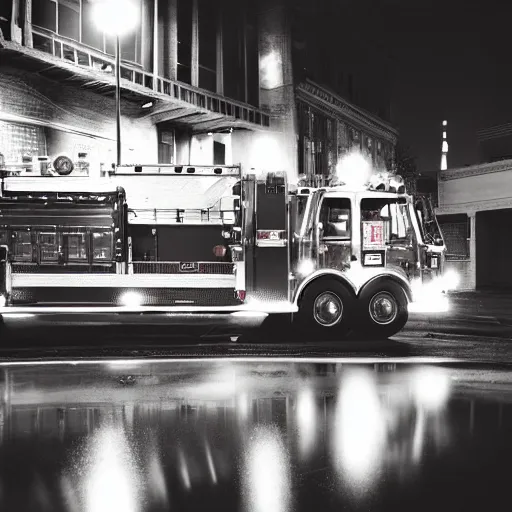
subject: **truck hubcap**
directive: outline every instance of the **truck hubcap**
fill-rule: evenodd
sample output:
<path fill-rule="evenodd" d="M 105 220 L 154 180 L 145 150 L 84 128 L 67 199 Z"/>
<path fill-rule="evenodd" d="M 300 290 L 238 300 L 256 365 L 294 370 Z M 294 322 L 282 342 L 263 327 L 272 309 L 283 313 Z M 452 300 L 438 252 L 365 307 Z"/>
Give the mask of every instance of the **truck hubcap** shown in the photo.
<path fill-rule="evenodd" d="M 389 292 L 380 292 L 373 296 L 370 302 L 369 309 L 370 315 L 373 321 L 383 325 L 391 323 L 395 320 L 398 314 L 398 305 L 396 299 Z"/>
<path fill-rule="evenodd" d="M 326 292 L 321 294 L 316 298 L 313 309 L 315 321 L 325 327 L 330 327 L 336 324 L 341 320 L 343 313 L 343 305 L 341 300 L 338 296 L 331 292 Z"/>

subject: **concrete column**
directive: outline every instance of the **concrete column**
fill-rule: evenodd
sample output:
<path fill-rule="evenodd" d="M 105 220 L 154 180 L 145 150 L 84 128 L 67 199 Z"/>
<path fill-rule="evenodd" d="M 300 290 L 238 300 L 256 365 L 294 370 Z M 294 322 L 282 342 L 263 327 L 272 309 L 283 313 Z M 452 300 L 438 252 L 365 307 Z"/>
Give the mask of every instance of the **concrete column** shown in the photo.
<path fill-rule="evenodd" d="M 22 44 L 22 32 L 21 28 L 19 24 L 21 20 L 20 19 L 20 0 L 12 0 L 12 13 L 10 23 L 11 40 L 19 44 Z"/>
<path fill-rule="evenodd" d="M 282 166 L 291 180 L 295 180 L 298 172 L 297 165 L 296 113 L 292 61 L 291 31 L 287 13 L 285 0 L 264 0 L 261 5 L 259 16 L 260 91 L 260 106 L 271 113 L 271 126 L 278 137 L 278 142 L 281 154 L 277 155 Z"/>
<path fill-rule="evenodd" d="M 217 22 L 216 54 L 216 92 L 221 95 L 224 95 L 224 87 L 223 64 L 223 22 L 222 9 L 219 9 L 218 13 Z"/>
<path fill-rule="evenodd" d="M 26 47 L 33 48 L 32 23 L 32 0 L 25 0 L 25 5 L 24 28 L 24 44 Z"/>
<path fill-rule="evenodd" d="M 470 257 L 469 265 L 468 280 L 469 280 L 468 285 L 471 289 L 476 289 L 476 224 L 476 212 L 468 212 L 468 218 L 470 225 L 469 257 Z"/>
<path fill-rule="evenodd" d="M 154 0 L 154 6 L 153 4 L 154 11 L 153 20 L 154 18 L 153 27 L 153 73 L 154 77 L 153 84 L 153 89 L 157 90 L 157 78 L 159 75 L 159 22 L 158 18 L 159 14 L 158 4 L 158 0 Z"/>
<path fill-rule="evenodd" d="M 168 42 L 169 46 L 168 50 L 169 60 L 169 72 L 171 80 L 177 80 L 178 70 L 178 36 L 177 13 L 177 0 L 169 0 L 168 5 L 168 11 L 169 35 Z"/>
<path fill-rule="evenodd" d="M 197 87 L 199 86 L 199 39 L 198 6 L 198 0 L 193 0 L 192 15 L 192 30 L 191 53 L 191 85 Z"/>
<path fill-rule="evenodd" d="M 248 103 L 248 76 L 247 53 L 247 7 L 245 4 L 242 16 L 242 49 L 244 68 L 243 70 L 244 74 L 244 102 Z"/>
<path fill-rule="evenodd" d="M 151 60 L 152 40 L 153 36 L 151 22 L 151 0 L 145 0 L 142 2 L 141 19 L 141 63 L 145 71 L 151 71 Z"/>

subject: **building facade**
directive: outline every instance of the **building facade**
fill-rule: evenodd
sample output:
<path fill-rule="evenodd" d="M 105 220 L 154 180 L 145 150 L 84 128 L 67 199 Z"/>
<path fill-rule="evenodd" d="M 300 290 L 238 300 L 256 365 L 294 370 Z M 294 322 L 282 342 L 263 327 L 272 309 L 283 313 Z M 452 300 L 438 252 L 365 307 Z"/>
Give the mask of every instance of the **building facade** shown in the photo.
<path fill-rule="evenodd" d="M 265 107 L 265 91 L 260 88 L 260 58 L 271 34 L 265 28 L 269 15 L 255 10 L 253 2 L 229 0 L 133 0 L 139 11 L 138 25 L 131 33 L 121 38 L 121 65 L 122 163 L 230 164 L 241 163 L 249 167 L 294 165 L 276 156 L 272 162 L 263 160 L 270 135 L 277 140 L 274 147 L 280 147 L 280 126 Z M 29 1 L 12 0 L 2 3 L 0 15 L 0 128 L 0 150 L 8 164 L 18 164 L 31 156 L 67 153 L 74 160 L 85 154 L 93 174 L 115 162 L 114 39 L 98 31 L 92 17 L 94 0 L 47 0 Z"/>
<path fill-rule="evenodd" d="M 345 152 L 355 148 L 367 154 L 377 168 L 393 168 L 398 133 L 390 123 L 390 89 L 387 74 L 390 68 L 386 55 L 370 42 L 370 34 L 358 31 L 360 25 L 364 26 L 364 17 L 347 2 L 336 0 L 320 0 L 314 3 L 303 0 L 290 1 L 291 31 L 293 46 L 292 54 L 296 92 L 295 105 L 297 113 L 298 157 L 299 173 L 313 176 L 333 173 L 339 159 Z"/>
<path fill-rule="evenodd" d="M 320 8 L 315 16 L 303 9 L 302 2 L 259 0 L 132 0 L 138 10 L 138 23 L 132 31 L 121 38 L 121 88 L 122 164 L 156 163 L 205 165 L 240 164 L 246 169 L 287 170 L 292 178 L 301 173 L 313 176 L 332 173 L 341 154 L 355 146 L 368 153 L 379 167 L 392 166 L 397 133 L 388 122 L 385 81 L 381 79 L 372 96 L 355 78 L 363 73 L 338 71 L 360 61 L 355 51 L 333 56 L 322 72 L 310 71 L 309 62 L 319 62 L 329 40 L 315 41 L 310 34 L 325 22 L 325 12 Z M 9 165 L 19 165 L 35 156 L 66 154 L 75 162 L 85 159 L 91 176 L 98 176 L 116 161 L 115 84 L 114 38 L 101 32 L 93 16 L 94 0 L 8 0 L 0 8 L 0 151 Z M 304 17 L 313 19 L 308 36 L 300 30 Z"/>
<path fill-rule="evenodd" d="M 378 169 L 392 169 L 394 160 L 394 153 L 398 134 L 389 124 L 352 104 L 327 89 L 307 80 L 296 85 L 296 103 L 298 123 L 298 155 L 299 173 L 309 176 L 334 174 L 337 163 L 344 153 L 356 149 L 367 155 Z"/>
<path fill-rule="evenodd" d="M 507 288 L 512 287 L 512 274 L 510 270 L 512 262 L 512 242 L 508 235 L 512 221 L 512 160 L 501 161 L 482 164 L 455 169 L 449 169 L 440 172 L 438 181 L 439 195 L 438 219 L 446 242 L 448 253 L 448 265 L 460 273 L 462 289 Z"/>

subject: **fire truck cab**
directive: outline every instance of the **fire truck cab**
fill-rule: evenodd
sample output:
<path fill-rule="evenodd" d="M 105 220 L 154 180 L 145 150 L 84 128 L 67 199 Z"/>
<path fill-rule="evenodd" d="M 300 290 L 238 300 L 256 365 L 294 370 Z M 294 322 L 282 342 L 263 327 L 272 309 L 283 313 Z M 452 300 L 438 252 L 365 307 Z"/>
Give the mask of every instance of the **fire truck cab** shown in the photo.
<path fill-rule="evenodd" d="M 13 313 L 110 313 L 114 315 L 143 314 L 166 316 L 183 315 L 228 319 L 228 324 L 245 326 L 274 313 L 290 313 L 298 333 L 305 333 L 314 339 L 340 339 L 350 331 L 378 337 L 389 337 L 403 328 L 427 281 L 435 284 L 438 295 L 429 301 L 443 299 L 444 245 L 425 244 L 423 226 L 413 199 L 405 193 L 403 182 L 396 176 L 377 175 L 370 183 L 354 187 L 339 182 L 320 188 L 289 186 L 284 173 L 251 174 L 242 172 L 241 166 L 217 166 L 131 165 L 117 167 L 108 177 L 95 181 L 83 177 L 7 175 L 3 177 L 0 199 L 0 243 L 1 249 L 0 314 L 5 317 Z"/>

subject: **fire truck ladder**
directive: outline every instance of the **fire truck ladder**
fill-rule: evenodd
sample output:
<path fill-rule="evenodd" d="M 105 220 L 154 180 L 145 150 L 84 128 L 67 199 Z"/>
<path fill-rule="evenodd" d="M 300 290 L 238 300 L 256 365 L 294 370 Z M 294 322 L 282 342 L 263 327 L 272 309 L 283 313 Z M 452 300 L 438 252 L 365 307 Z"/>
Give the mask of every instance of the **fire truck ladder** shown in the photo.
<path fill-rule="evenodd" d="M 229 176 L 233 176 L 237 177 L 241 176 L 241 165 L 235 165 L 230 166 L 224 165 L 214 166 L 196 165 L 152 164 L 144 165 L 138 164 L 136 165 L 122 165 L 118 166 L 110 172 L 111 175 L 120 176 L 124 176 L 140 174 L 145 175 L 178 175 L 191 176 L 217 176 L 222 177 Z"/>

